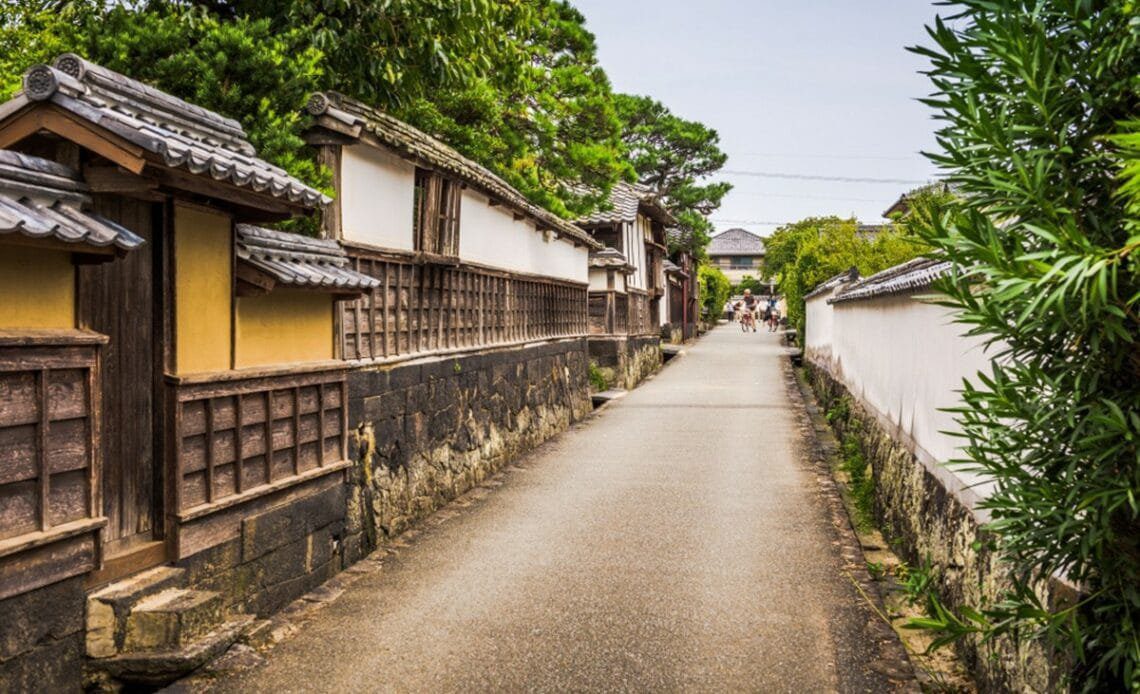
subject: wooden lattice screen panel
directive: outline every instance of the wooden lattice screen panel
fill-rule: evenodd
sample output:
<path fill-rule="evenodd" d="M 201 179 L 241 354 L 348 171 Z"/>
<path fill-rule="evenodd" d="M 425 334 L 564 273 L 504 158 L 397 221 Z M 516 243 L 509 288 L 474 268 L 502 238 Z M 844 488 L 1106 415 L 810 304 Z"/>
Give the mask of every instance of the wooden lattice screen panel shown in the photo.
<path fill-rule="evenodd" d="M 181 512 L 212 504 L 220 504 L 265 487 L 286 483 L 347 459 L 346 383 L 343 371 L 303 372 L 230 381 L 177 386 L 177 494 L 176 509 Z"/>
<path fill-rule="evenodd" d="M 41 533 L 82 520 L 100 517 L 98 486 L 98 369 L 100 345 L 106 340 L 100 336 L 70 333 L 63 335 L 28 337 L 0 336 L 0 542 L 31 533 Z"/>
<path fill-rule="evenodd" d="M 509 275 L 479 268 L 354 255 L 354 268 L 379 280 L 381 286 L 353 302 L 343 302 L 341 325 L 342 353 L 346 359 L 381 359 L 422 353 L 451 351 L 523 341 L 586 335 L 589 330 L 587 287 L 575 283 Z"/>
<path fill-rule="evenodd" d="M 650 319 L 649 298 L 646 294 L 639 292 L 631 292 L 629 296 L 628 329 L 629 334 L 638 335 L 654 334 L 657 332 Z"/>

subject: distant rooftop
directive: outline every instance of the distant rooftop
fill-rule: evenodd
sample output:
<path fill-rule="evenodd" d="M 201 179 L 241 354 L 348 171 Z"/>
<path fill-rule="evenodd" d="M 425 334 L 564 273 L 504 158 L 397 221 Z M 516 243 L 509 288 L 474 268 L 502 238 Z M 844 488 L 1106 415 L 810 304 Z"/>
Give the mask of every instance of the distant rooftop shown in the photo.
<path fill-rule="evenodd" d="M 764 241 L 760 236 L 741 228 L 734 228 L 721 233 L 712 238 L 707 250 L 708 256 L 729 255 L 763 255 L 765 251 Z"/>

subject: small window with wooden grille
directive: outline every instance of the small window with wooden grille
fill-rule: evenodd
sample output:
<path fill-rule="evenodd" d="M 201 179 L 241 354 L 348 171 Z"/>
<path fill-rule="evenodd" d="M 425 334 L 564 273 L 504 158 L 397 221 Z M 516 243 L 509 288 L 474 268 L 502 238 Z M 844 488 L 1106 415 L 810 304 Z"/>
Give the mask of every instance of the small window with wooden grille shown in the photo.
<path fill-rule="evenodd" d="M 413 226 L 416 250 L 442 256 L 459 256 L 459 228 L 461 193 L 461 184 L 430 170 L 417 169 L 415 178 Z"/>

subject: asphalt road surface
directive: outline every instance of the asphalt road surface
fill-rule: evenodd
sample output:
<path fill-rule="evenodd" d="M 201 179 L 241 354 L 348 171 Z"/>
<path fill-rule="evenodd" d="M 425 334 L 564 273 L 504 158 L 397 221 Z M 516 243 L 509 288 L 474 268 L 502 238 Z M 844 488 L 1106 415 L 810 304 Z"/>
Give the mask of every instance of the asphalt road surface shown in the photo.
<path fill-rule="evenodd" d="M 271 650 L 264 664 L 215 683 L 217 691 L 253 692 L 666 691 L 756 691 L 761 692 L 890 691 L 899 687 L 879 671 L 867 626 L 874 618 L 844 572 L 838 538 L 811 468 L 799 458 L 800 417 L 787 393 L 784 350 L 776 336 L 723 326 L 703 338 L 650 381 L 508 469 L 501 487 L 425 532 L 384 561 L 384 569 L 361 578 L 294 636 Z"/>

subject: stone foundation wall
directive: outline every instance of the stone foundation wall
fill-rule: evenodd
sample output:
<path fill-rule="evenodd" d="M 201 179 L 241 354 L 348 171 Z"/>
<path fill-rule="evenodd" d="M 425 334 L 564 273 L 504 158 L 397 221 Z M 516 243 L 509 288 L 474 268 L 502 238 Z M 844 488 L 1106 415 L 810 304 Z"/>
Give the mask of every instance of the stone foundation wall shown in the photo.
<path fill-rule="evenodd" d="M 194 588 L 217 591 L 222 595 L 224 609 L 229 612 L 268 616 L 334 576 L 360 555 L 349 557 L 345 550 L 345 524 L 348 490 L 342 475 L 335 475 L 305 496 L 288 500 L 243 520 L 241 536 L 186 558 L 176 565 L 188 571 L 188 583 Z"/>
<path fill-rule="evenodd" d="M 50 692 L 65 688 L 78 689 L 82 680 L 82 663 L 85 598 L 82 577 L 75 577 L 0 601 L 0 692 Z"/>
<path fill-rule="evenodd" d="M 662 339 L 657 336 L 624 337 L 592 336 L 589 340 L 589 358 L 604 370 L 614 388 L 633 389 L 643 380 L 657 371 L 662 363 L 660 344 Z"/>
<path fill-rule="evenodd" d="M 987 533 L 975 516 L 915 455 L 912 450 L 886 432 L 875 417 L 825 370 L 808 365 L 805 370 L 823 409 L 832 413 L 829 419 L 839 438 L 854 437 L 871 466 L 875 485 L 875 513 L 886 538 L 911 566 L 922 567 L 928 560 L 936 572 L 939 597 L 948 607 L 975 606 L 997 599 L 1007 586 Z M 959 650 L 976 677 L 982 692 L 1058 692 L 1063 671 L 1056 658 L 1039 645 L 1017 646 L 1007 639 L 999 639 L 985 645 L 976 640 L 960 644 Z M 1071 598 L 1071 593 L 1058 583 L 1046 589 L 1052 595 Z"/>
<path fill-rule="evenodd" d="M 349 374 L 349 408 L 351 432 L 350 455 L 357 463 L 349 488 L 349 509 L 344 541 L 345 561 L 356 561 L 386 537 L 393 536 L 481 482 L 511 459 L 564 430 L 590 413 L 586 338 L 577 338 L 526 347 L 489 351 L 385 368 L 357 370 Z"/>

